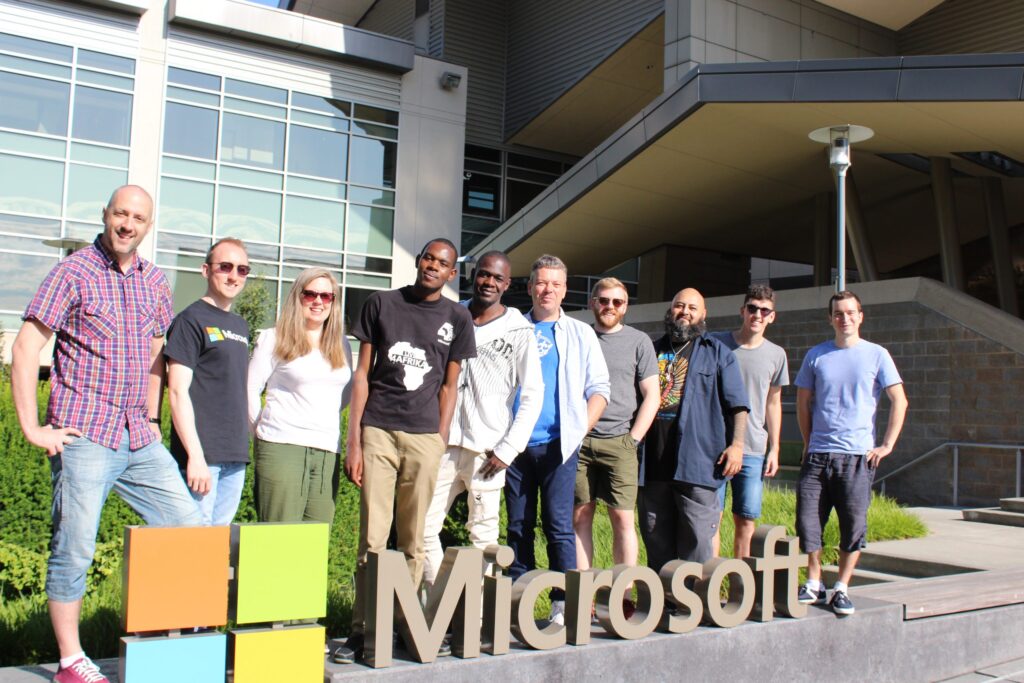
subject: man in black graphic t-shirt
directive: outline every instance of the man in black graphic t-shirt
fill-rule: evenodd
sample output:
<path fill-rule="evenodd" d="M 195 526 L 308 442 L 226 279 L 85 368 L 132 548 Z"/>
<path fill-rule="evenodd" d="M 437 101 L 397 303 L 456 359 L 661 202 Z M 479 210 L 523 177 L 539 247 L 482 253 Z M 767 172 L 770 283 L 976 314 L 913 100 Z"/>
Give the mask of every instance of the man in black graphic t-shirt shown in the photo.
<path fill-rule="evenodd" d="M 397 549 L 404 552 L 414 586 L 420 583 L 424 559 L 424 520 L 434 489 L 440 460 L 446 446 L 454 408 L 461 360 L 476 356 L 472 319 L 467 309 L 442 296 L 442 288 L 457 275 L 457 249 L 447 240 L 437 239 L 427 243 L 417 260 L 418 270 L 415 285 L 370 295 L 351 333 L 361 342 L 358 363 L 354 372 L 345 473 L 361 489 L 360 530 L 352 629 L 349 640 L 334 653 L 335 662 L 348 663 L 363 658 L 367 554 L 385 549 L 396 510 Z"/>
<path fill-rule="evenodd" d="M 179 314 L 170 327 L 164 355 L 168 363 L 168 385 L 173 424 L 171 450 L 194 498 L 199 502 L 204 525 L 226 525 L 231 523 L 239 505 L 249 455 L 246 392 L 249 329 L 245 319 L 230 311 L 233 302 L 243 289 L 249 272 L 248 257 L 242 241 L 226 238 L 217 242 L 208 253 L 201 272 L 208 282 L 207 293 Z"/>

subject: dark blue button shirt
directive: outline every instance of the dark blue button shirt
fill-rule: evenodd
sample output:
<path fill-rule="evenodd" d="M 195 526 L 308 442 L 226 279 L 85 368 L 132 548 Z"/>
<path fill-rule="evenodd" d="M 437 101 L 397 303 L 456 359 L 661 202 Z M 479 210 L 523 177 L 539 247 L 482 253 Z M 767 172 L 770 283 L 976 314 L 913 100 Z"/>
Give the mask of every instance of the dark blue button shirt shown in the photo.
<path fill-rule="evenodd" d="M 704 334 L 693 341 L 695 345 L 690 358 L 678 418 L 678 439 L 674 480 L 714 488 L 719 487 L 725 482 L 716 463 L 721 454 L 731 442 L 733 433 L 731 415 L 738 409 L 749 412 L 749 402 L 735 356 L 731 350 L 713 337 Z M 645 455 L 641 454 L 640 485 L 644 483 Z"/>

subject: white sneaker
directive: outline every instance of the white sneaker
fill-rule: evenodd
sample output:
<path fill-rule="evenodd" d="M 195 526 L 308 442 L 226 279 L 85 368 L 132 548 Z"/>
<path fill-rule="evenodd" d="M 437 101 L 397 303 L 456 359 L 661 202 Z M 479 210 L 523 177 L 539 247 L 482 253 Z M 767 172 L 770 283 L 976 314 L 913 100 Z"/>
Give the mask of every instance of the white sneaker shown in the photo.
<path fill-rule="evenodd" d="M 550 622 L 564 627 L 565 621 L 565 600 L 553 600 L 551 603 Z"/>

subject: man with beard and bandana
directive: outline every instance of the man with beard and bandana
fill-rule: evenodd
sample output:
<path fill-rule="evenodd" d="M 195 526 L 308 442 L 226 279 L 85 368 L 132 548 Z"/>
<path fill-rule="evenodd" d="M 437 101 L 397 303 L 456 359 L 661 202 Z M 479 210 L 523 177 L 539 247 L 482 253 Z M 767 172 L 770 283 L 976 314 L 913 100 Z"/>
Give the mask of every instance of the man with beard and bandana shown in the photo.
<path fill-rule="evenodd" d="M 648 432 L 641 454 L 639 507 L 641 534 L 647 549 L 648 565 L 657 571 L 668 561 L 675 559 L 704 562 L 713 556 L 712 544 L 719 522 L 718 489 L 742 468 L 744 439 L 749 402 L 735 356 L 725 345 L 707 334 L 705 301 L 697 290 L 688 287 L 676 294 L 665 317 L 666 334 L 655 342 L 659 370 L 660 404 L 654 423 Z"/>

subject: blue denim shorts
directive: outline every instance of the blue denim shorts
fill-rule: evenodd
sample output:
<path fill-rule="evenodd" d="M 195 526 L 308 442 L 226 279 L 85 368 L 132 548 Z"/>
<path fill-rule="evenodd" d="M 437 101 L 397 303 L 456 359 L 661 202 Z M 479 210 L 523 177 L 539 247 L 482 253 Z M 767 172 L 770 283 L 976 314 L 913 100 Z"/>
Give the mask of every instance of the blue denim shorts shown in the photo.
<path fill-rule="evenodd" d="M 726 486 L 731 484 L 733 493 L 732 506 L 732 513 L 750 520 L 757 520 L 761 515 L 761 507 L 763 491 L 763 480 L 765 464 L 765 456 L 744 454 L 741 471 L 733 476 L 726 484 L 719 488 L 718 494 L 719 500 L 719 509 L 724 511 L 726 492 Z"/>
<path fill-rule="evenodd" d="M 65 446 L 63 452 L 50 459 L 53 494 L 51 510 L 53 529 L 45 588 L 49 599 L 59 602 L 73 602 L 84 596 L 87 573 L 93 559 L 102 508 L 112 488 L 149 524 L 168 526 L 198 525 L 201 521 L 199 507 L 190 494 L 173 458 L 159 440 L 135 451 L 129 450 L 129 434 L 125 429 L 118 449 L 114 450 L 80 437 Z"/>

